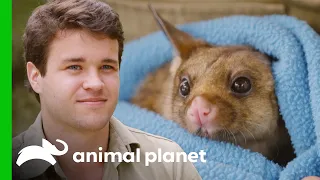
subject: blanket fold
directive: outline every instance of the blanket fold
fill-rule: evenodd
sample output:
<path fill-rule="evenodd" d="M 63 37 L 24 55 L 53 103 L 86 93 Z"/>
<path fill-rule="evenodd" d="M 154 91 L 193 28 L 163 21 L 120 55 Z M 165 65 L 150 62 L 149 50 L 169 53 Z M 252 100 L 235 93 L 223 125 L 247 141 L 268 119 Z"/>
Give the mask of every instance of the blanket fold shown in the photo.
<path fill-rule="evenodd" d="M 262 17 L 240 16 L 233 16 L 212 20 L 191 23 L 178 26 L 182 30 L 196 37 L 201 38 L 212 44 L 221 45 L 249 45 L 276 59 L 272 64 L 272 68 L 275 81 L 275 88 L 281 113 L 288 129 L 297 157 L 284 168 L 268 160 L 258 153 L 254 153 L 231 144 L 209 140 L 192 135 L 174 123 L 152 112 L 147 111 L 129 103 L 129 99 L 133 96 L 140 82 L 151 72 L 172 59 L 172 47 L 162 32 L 157 32 L 126 44 L 124 50 L 120 73 L 120 99 L 114 115 L 127 125 L 154 134 L 166 137 L 175 141 L 188 153 L 206 150 L 206 163 L 197 162 L 195 165 L 203 179 L 300 179 L 308 175 L 315 175 L 320 176 L 320 36 L 313 31 L 306 23 L 289 16 L 276 15 Z"/>

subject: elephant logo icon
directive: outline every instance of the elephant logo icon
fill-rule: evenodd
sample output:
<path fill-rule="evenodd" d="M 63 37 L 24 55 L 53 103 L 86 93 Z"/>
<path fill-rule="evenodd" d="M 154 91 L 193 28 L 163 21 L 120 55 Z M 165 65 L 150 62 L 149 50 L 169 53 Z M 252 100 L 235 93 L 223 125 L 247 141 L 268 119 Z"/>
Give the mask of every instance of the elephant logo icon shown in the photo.
<path fill-rule="evenodd" d="M 68 145 L 63 141 L 59 139 L 55 140 L 60 143 L 64 146 L 64 149 L 61 151 L 59 150 L 53 145 L 48 141 L 44 139 L 42 139 L 42 146 L 43 147 L 34 145 L 23 148 L 18 154 L 19 154 L 19 156 L 16 162 L 17 165 L 20 166 L 27 161 L 34 159 L 40 159 L 48 162 L 52 165 L 54 165 L 56 162 L 55 157 L 54 159 L 53 155 L 57 156 L 61 156 L 67 153 L 68 149 Z"/>

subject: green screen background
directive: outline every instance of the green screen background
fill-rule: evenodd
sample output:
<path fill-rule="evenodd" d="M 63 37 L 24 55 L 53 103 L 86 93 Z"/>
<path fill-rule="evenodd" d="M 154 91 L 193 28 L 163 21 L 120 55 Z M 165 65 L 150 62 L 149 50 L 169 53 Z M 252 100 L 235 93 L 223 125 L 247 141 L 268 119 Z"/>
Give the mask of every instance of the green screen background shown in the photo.
<path fill-rule="evenodd" d="M 4 1 L 0 1 L 1 25 L 1 43 L 2 67 L 0 71 L 1 86 L 0 91 L 2 104 L 1 102 L 1 113 L 2 117 L 0 121 L 1 121 L 1 149 L 1 175 L 0 179 L 11 179 L 11 140 L 12 134 L 11 121 L 12 123 L 11 113 L 12 81 L 12 24 L 12 6 L 11 8 L 12 1 L 6 0 L 2 0 Z"/>

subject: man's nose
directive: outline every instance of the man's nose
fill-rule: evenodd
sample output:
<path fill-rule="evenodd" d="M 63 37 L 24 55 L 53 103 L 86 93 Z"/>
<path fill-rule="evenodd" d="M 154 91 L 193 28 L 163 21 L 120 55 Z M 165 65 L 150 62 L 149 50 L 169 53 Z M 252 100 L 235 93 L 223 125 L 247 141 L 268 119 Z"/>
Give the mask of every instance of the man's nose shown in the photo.
<path fill-rule="evenodd" d="M 83 88 L 86 90 L 91 90 L 89 89 L 96 91 L 98 91 L 102 89 L 104 85 L 103 81 L 102 81 L 97 72 L 91 72 L 93 73 L 89 73 L 86 79 L 83 84 Z"/>

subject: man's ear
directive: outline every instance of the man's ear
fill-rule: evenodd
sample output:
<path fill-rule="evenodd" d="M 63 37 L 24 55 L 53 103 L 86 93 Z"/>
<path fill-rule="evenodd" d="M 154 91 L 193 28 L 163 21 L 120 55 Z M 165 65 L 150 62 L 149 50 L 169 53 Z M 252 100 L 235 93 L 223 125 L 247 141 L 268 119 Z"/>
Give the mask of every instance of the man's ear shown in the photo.
<path fill-rule="evenodd" d="M 33 90 L 37 93 L 39 93 L 41 89 L 40 90 L 40 86 L 39 83 L 41 78 L 41 74 L 37 67 L 31 62 L 27 62 L 26 69 L 27 67 L 27 74 L 29 82 Z"/>

